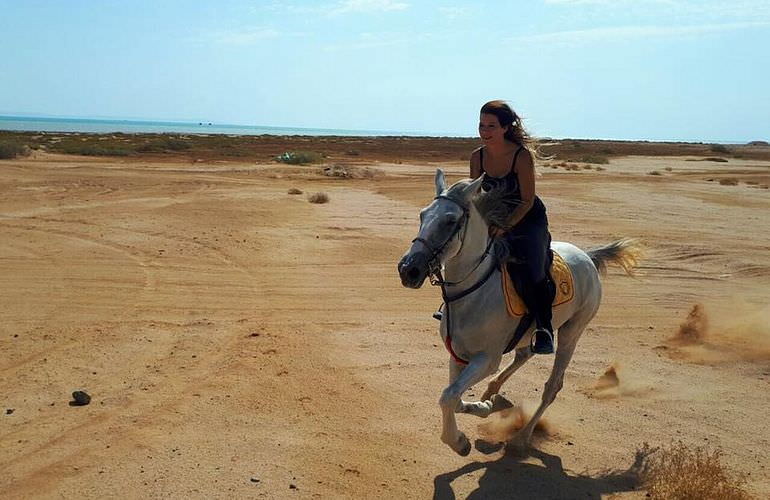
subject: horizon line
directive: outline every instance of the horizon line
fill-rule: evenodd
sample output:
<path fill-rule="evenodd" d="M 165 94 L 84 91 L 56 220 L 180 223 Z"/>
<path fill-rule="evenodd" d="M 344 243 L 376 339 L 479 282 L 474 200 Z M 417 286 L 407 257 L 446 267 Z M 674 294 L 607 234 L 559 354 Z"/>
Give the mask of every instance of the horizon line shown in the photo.
<path fill-rule="evenodd" d="M 476 135 L 463 135 L 455 133 L 441 132 L 387 130 L 381 129 L 361 129 L 259 125 L 252 125 L 229 123 L 221 123 L 204 120 L 132 118 L 102 117 L 84 117 L 57 115 L 45 115 L 34 113 L 0 111 L 0 120 L 7 119 L 22 119 L 19 121 L 32 121 L 36 120 L 47 121 L 85 121 L 101 123 L 111 123 L 177 125 L 232 128 L 263 129 L 283 129 L 300 131 L 351 132 L 361 132 L 360 137 L 372 136 L 366 132 L 375 133 L 381 137 L 395 137 L 402 136 L 448 138 L 473 139 Z M 732 140 L 722 140 L 712 141 L 700 139 L 661 139 L 639 138 L 629 139 L 623 138 L 588 137 L 572 136 L 556 137 L 548 135 L 535 136 L 535 140 L 573 140 L 596 141 L 637 142 L 682 143 L 689 144 L 711 144 L 742 145 L 765 139 L 744 139 L 739 142 Z M 63 131 L 55 131 L 59 133 L 105 134 L 109 132 Z M 165 132 L 115 132 L 130 134 L 148 133 L 148 134 Z M 8 131 L 31 132 L 26 130 L 11 130 L 0 127 L 0 131 Z M 210 133 L 217 134 L 218 132 L 207 132 L 202 129 L 201 134 Z M 247 135 L 245 134 L 224 134 L 219 131 L 220 135 Z M 168 132 L 172 133 L 193 133 L 197 132 Z M 283 135 L 268 133 L 264 135 Z M 312 136 L 318 134 L 306 134 Z"/>

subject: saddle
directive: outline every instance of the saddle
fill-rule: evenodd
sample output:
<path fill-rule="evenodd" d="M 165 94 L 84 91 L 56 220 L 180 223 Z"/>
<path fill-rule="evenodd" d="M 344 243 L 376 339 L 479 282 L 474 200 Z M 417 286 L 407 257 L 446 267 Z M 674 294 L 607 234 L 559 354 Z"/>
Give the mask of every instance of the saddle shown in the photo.
<path fill-rule="evenodd" d="M 555 251 L 553 251 L 553 260 L 550 271 L 552 279 L 556 287 L 556 292 L 553 304 L 554 307 L 568 302 L 574 298 L 574 282 L 572 273 L 569 267 L 563 258 Z M 515 289 L 513 281 L 504 265 L 501 270 L 502 284 L 508 314 L 514 317 L 522 317 L 527 311 L 525 304 Z"/>

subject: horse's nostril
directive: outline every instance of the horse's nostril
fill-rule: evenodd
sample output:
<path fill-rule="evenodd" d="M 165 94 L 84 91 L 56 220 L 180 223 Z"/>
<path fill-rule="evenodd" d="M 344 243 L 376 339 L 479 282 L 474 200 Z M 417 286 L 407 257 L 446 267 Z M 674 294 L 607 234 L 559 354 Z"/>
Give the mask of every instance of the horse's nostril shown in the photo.
<path fill-rule="evenodd" d="M 411 279 L 417 279 L 419 276 L 419 270 L 415 267 L 411 267 L 407 272 L 407 276 Z"/>

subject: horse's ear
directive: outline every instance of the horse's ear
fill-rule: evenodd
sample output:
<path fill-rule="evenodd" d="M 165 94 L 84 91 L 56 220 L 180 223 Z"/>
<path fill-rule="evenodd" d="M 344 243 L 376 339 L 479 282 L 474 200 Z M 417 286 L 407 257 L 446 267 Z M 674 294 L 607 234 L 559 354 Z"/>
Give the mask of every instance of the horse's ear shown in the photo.
<path fill-rule="evenodd" d="M 466 196 L 470 196 L 474 195 L 479 191 L 481 184 L 483 180 L 483 176 L 479 176 L 478 178 L 469 183 L 465 189 Z"/>
<path fill-rule="evenodd" d="M 446 190 L 446 181 L 444 172 L 441 168 L 437 168 L 435 178 L 436 196 L 438 196 Z"/>

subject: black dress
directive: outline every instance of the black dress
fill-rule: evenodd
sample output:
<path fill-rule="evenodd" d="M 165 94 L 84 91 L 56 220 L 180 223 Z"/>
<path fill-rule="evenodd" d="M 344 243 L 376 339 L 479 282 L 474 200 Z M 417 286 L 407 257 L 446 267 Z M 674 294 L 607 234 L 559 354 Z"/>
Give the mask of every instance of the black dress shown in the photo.
<path fill-rule="evenodd" d="M 552 316 L 551 306 L 555 293 L 555 287 L 550 277 L 550 268 L 554 257 L 550 248 L 551 237 L 548 227 L 546 208 L 541 199 L 536 195 L 532 207 L 518 223 L 503 234 L 499 240 L 503 247 L 503 258 L 510 273 L 517 291 L 522 298 L 529 311 L 534 315 L 538 327 L 546 328 L 552 332 L 551 320 Z M 521 193 L 515 166 L 519 153 L 525 148 L 521 145 L 515 153 L 509 174 L 503 177 L 494 177 L 484 171 L 483 162 L 484 147 L 479 150 L 481 171 L 483 176 L 482 187 L 485 191 L 497 188 L 506 189 L 502 202 L 510 206 L 510 213 L 522 202 Z"/>

